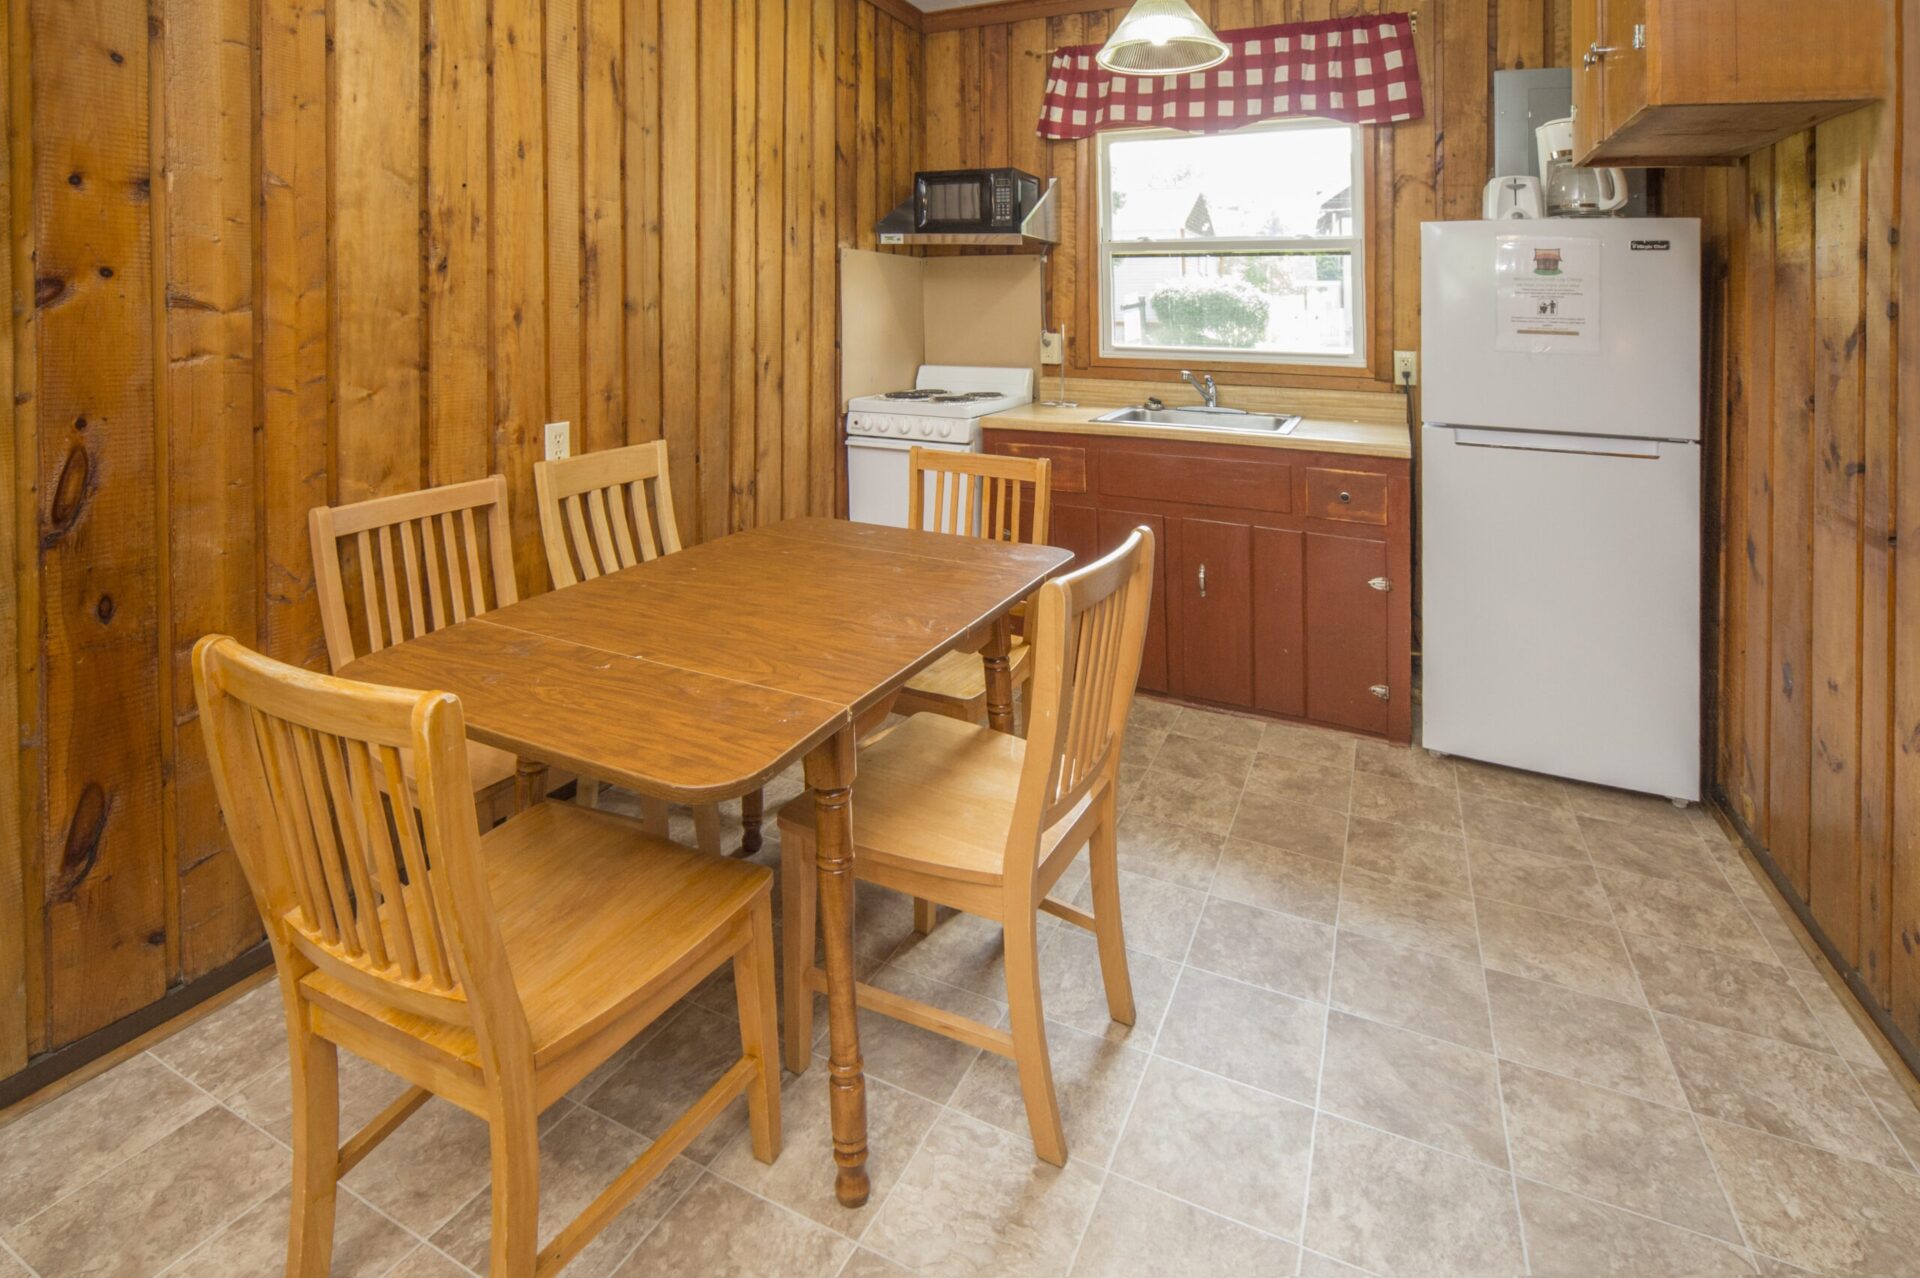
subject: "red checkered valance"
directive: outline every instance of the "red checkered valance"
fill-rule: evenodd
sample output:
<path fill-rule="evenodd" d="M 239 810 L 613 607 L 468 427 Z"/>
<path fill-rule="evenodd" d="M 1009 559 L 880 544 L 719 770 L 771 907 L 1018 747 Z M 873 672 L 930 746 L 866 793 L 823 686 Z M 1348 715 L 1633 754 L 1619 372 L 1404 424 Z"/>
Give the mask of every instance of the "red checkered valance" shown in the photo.
<path fill-rule="evenodd" d="M 1228 30 L 1216 34 L 1232 50 L 1225 62 L 1201 72 L 1158 76 L 1119 75 L 1101 68 L 1095 60 L 1100 45 L 1067 46 L 1054 52 L 1038 132 L 1045 139 L 1070 140 L 1117 128 L 1168 127 L 1199 133 L 1222 132 L 1263 120 L 1319 116 L 1352 123 L 1386 123 L 1420 118 L 1423 112 L 1411 19 L 1404 13 Z"/>

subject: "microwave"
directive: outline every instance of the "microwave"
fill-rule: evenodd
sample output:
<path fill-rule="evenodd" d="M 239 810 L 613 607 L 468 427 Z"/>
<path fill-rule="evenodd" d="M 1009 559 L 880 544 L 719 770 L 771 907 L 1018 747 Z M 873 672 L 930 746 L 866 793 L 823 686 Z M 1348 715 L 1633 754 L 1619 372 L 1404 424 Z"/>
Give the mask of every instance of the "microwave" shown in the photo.
<path fill-rule="evenodd" d="M 1040 199 L 1041 185 L 1037 177 L 1014 168 L 997 168 L 916 173 L 913 202 L 915 231 L 922 233 L 1018 233 Z"/>

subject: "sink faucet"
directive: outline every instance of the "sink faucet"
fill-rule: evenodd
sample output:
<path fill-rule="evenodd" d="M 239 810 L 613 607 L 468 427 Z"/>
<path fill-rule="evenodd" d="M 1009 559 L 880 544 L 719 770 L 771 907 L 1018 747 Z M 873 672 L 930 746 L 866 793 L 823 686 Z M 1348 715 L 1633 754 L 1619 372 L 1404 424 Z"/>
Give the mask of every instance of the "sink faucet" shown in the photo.
<path fill-rule="evenodd" d="M 1218 393 L 1214 378 L 1211 374 L 1205 374 L 1198 378 L 1191 370 L 1181 370 L 1181 379 L 1191 385 L 1202 396 L 1207 408 L 1214 408 L 1218 406 Z"/>

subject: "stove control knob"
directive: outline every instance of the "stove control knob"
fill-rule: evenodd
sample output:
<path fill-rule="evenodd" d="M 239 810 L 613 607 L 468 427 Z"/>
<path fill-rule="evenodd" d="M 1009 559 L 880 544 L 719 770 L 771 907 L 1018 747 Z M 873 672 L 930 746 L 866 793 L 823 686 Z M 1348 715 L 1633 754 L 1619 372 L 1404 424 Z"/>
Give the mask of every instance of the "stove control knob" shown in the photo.
<path fill-rule="evenodd" d="M 942 422 L 939 427 L 939 434 L 942 439 L 950 438 L 952 433 L 952 424 L 947 422 Z"/>

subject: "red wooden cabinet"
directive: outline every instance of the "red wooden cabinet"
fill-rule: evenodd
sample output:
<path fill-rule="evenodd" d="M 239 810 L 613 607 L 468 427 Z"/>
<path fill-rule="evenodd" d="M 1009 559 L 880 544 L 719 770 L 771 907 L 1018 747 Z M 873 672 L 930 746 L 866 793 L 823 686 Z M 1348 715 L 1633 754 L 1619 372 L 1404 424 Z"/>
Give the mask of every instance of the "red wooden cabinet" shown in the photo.
<path fill-rule="evenodd" d="M 1406 741 L 1411 736 L 1411 609 L 1410 462 L 1392 459 L 1244 446 L 993 429 L 987 432 L 987 452 L 1073 458 L 1071 482 L 1055 487 L 1052 541 L 1085 562 L 1117 546 L 1134 526 L 1147 525 L 1157 536 L 1156 586 L 1140 680 L 1141 689 Z"/>

